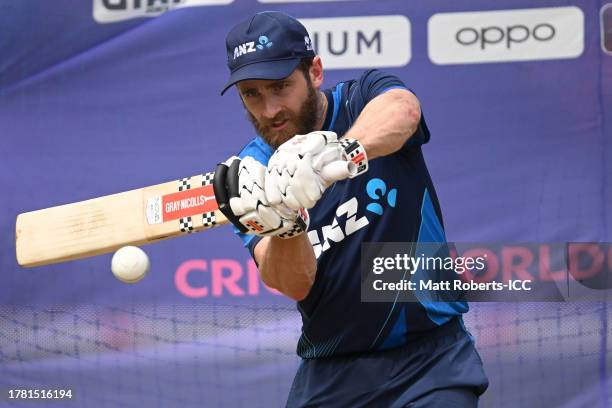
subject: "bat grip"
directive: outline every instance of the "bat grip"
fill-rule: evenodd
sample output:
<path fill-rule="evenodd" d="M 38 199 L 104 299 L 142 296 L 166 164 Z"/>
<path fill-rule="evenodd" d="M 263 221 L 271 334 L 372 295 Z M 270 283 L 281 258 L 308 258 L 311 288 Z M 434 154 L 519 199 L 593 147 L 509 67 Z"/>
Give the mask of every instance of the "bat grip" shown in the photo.
<path fill-rule="evenodd" d="M 357 172 L 357 166 L 351 161 L 338 160 L 330 163 L 326 165 L 321 169 L 320 174 L 323 179 L 330 183 L 348 178 L 354 176 Z"/>

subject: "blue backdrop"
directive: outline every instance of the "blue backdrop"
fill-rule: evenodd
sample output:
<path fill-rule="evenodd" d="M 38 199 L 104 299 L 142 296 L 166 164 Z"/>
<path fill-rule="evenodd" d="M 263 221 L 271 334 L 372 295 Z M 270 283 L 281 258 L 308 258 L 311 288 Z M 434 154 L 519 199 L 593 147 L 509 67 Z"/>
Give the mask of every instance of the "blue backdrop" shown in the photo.
<path fill-rule="evenodd" d="M 173 180 L 213 169 L 215 163 L 236 153 L 254 134 L 235 91 L 218 96 L 226 77 L 224 38 L 231 25 L 260 10 L 279 9 L 302 19 L 331 19 L 314 24 L 320 54 L 333 52 L 325 80 L 326 86 L 354 77 L 371 65 L 400 76 L 419 97 L 433 137 L 424 150 L 441 202 L 449 241 L 612 241 L 612 56 L 604 50 L 606 35 L 612 36 L 602 0 L 542 1 L 536 5 L 527 0 L 406 2 L 402 0 L 310 2 L 172 0 L 0 1 L 0 251 L 3 346 L 0 360 L 9 375 L 4 385 L 43 384 L 28 373 L 43 372 L 35 354 L 37 340 L 22 340 L 39 329 L 36 312 L 59 306 L 73 333 L 90 326 L 117 328 L 158 319 L 151 305 L 198 307 L 215 304 L 252 305 L 249 314 L 273 304 L 280 309 L 267 313 L 276 334 L 286 332 L 277 311 L 291 315 L 292 333 L 299 329 L 289 301 L 264 289 L 257 281 L 247 252 L 227 227 L 147 246 L 153 267 L 148 277 L 136 286 L 121 285 L 110 273 L 110 255 L 27 270 L 18 267 L 15 260 L 14 221 L 18 213 Z M 593 357 L 594 388 L 580 387 L 572 395 L 595 395 L 603 405 L 609 341 L 598 338 L 581 344 L 581 351 Z M 274 383 L 273 402 L 284 395 L 295 362 L 290 351 L 271 354 L 278 360 L 267 384 Z M 384 17 L 362 25 L 333 20 L 345 16 L 405 16 L 398 24 L 408 31 L 387 30 Z M 608 330 L 607 304 L 580 312 L 578 320 Z M 197 338 L 172 329 L 172 319 L 185 314 L 166 310 L 161 319 L 171 339 Z M 458 23 L 456 32 L 435 23 L 430 18 L 438 13 Z M 97 353 L 96 374 L 108 373 L 98 353 L 123 350 L 114 343 L 108 350 L 89 349 Z M 70 351 L 58 362 L 64 367 L 84 360 Z M 526 9 L 529 17 L 477 12 Z M 202 298 L 187 289 L 216 286 L 218 291 Z M 575 310 L 541 312 L 557 323 L 560 313 L 575 316 Z M 134 343 L 125 363 L 147 352 Z M 129 324 L 108 323 L 108 313 L 123 315 Z M 258 390 L 255 370 L 240 381 Z M 234 365 L 259 369 L 247 364 L 234 346 Z M 178 381 L 193 392 L 207 381 Z M 218 363 L 215 386 L 221 383 L 223 363 Z M 67 336 L 68 345 L 84 344 L 85 340 Z M 177 270 L 188 271 L 186 280 L 177 279 Z M 62 357 L 62 341 L 51 355 Z M 193 326 L 199 321 L 196 312 L 187 321 Z M 435 55 L 461 62 L 442 62 Z M 99 330 L 84 338 L 98 339 Z M 145 305 L 145 312 L 127 305 Z M 285 342 L 292 348 L 293 334 Z"/>

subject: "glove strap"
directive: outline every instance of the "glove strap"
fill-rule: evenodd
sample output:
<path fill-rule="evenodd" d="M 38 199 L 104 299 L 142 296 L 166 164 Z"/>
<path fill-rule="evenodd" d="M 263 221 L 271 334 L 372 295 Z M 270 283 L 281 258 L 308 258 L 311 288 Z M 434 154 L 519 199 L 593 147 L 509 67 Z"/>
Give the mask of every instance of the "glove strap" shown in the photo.
<path fill-rule="evenodd" d="M 368 162 L 367 155 L 365 149 L 360 142 L 355 139 L 348 138 L 344 138 L 339 141 L 344 151 L 347 156 L 347 158 L 355 164 L 357 169 L 356 173 L 350 176 L 351 179 L 368 171 Z"/>

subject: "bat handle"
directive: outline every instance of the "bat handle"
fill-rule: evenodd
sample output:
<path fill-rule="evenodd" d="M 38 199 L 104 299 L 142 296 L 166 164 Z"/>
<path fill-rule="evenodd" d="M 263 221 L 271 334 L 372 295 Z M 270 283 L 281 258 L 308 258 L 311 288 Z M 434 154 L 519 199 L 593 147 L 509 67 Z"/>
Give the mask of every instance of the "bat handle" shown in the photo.
<path fill-rule="evenodd" d="M 338 160 L 330 163 L 326 165 L 321 169 L 320 174 L 323 179 L 330 183 L 348 178 L 354 176 L 357 172 L 357 166 L 351 161 Z"/>

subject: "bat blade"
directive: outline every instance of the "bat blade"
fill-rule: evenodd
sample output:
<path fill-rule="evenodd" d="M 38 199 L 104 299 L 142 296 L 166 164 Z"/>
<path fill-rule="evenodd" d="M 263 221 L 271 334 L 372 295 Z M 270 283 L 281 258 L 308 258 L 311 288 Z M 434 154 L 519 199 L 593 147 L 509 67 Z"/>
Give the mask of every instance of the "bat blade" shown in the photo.
<path fill-rule="evenodd" d="M 225 217 L 219 210 L 214 194 L 212 184 L 214 173 L 207 173 L 188 178 L 60 206 L 19 214 L 16 221 L 16 255 L 19 265 L 26 267 L 39 266 L 83 258 L 112 252 L 125 245 L 141 245 L 208 229 L 228 222 Z"/>

